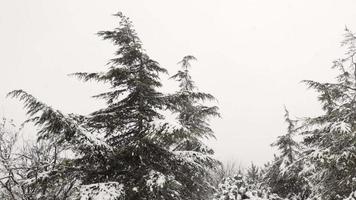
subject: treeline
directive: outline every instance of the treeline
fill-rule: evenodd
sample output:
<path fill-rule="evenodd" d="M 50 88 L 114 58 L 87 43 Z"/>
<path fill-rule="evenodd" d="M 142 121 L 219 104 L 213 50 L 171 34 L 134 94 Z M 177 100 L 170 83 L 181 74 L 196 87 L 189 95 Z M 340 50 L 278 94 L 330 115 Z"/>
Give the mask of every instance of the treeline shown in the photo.
<path fill-rule="evenodd" d="M 223 179 L 215 198 L 220 200 L 241 198 L 246 193 L 256 199 L 262 198 L 271 199 L 293 199 L 302 200 L 309 199 L 338 200 L 345 199 L 352 200 L 356 199 L 356 63 L 354 59 L 356 52 L 356 37 L 350 30 L 346 29 L 345 38 L 342 44 L 346 49 L 345 57 L 334 61 L 332 67 L 339 72 L 334 83 L 322 83 L 310 80 L 303 81 L 309 88 L 314 89 L 318 94 L 318 98 L 323 112 L 320 116 L 306 117 L 295 119 L 291 118 L 287 109 L 285 109 L 285 119 L 287 126 L 286 134 L 278 137 L 272 145 L 278 148 L 279 154 L 275 155 L 274 159 L 261 168 L 251 178 L 251 173 L 247 173 L 243 179 L 240 175 Z M 296 137 L 301 138 L 301 141 L 295 141 Z"/>

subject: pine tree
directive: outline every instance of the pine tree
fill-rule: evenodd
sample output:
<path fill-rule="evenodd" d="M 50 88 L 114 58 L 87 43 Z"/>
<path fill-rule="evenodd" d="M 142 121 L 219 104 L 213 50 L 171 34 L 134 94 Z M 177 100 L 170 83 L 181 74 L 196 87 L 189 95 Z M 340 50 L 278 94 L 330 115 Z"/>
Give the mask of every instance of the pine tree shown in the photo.
<path fill-rule="evenodd" d="M 204 101 L 212 101 L 216 99 L 210 94 L 197 91 L 197 88 L 189 73 L 190 61 L 197 59 L 192 56 L 186 56 L 177 64 L 181 64 L 182 70 L 180 70 L 170 78 L 179 82 L 179 90 L 175 93 L 168 96 L 168 107 L 173 113 L 177 115 L 177 119 L 179 126 L 174 127 L 171 133 L 165 133 L 165 137 L 160 137 L 167 149 L 171 149 L 175 154 L 187 161 L 190 162 L 188 171 L 189 175 L 194 182 L 188 187 L 197 195 L 195 198 L 200 199 L 205 199 L 212 195 L 214 189 L 212 187 L 212 179 L 213 179 L 211 171 L 215 169 L 220 163 L 211 157 L 213 155 L 214 151 L 203 143 L 202 139 L 207 139 L 214 137 L 213 132 L 208 121 L 211 117 L 219 117 L 218 107 L 214 106 L 208 106 L 204 105 Z"/>
<path fill-rule="evenodd" d="M 169 192 L 169 188 L 164 188 L 162 184 L 156 188 L 155 181 L 152 182 L 152 186 L 148 187 L 145 179 L 159 179 L 164 182 L 167 180 L 169 184 L 178 186 L 173 177 L 176 172 L 169 168 L 173 165 L 179 165 L 179 162 L 172 153 L 163 148 L 159 145 L 154 143 L 150 138 L 159 132 L 164 130 L 165 127 L 156 127 L 154 121 L 158 119 L 163 119 L 162 115 L 158 113 L 158 109 L 163 109 L 165 102 L 164 96 L 156 90 L 161 86 L 159 79 L 159 73 L 164 73 L 167 71 L 160 67 L 158 63 L 150 58 L 145 52 L 141 42 L 132 26 L 131 20 L 119 13 L 116 15 L 121 19 L 119 27 L 112 31 L 103 31 L 98 33 L 104 40 L 108 40 L 114 43 L 118 48 L 116 51 L 116 57 L 110 60 L 108 64 L 110 66 L 108 72 L 98 73 L 75 73 L 74 75 L 85 81 L 95 80 L 96 81 L 109 83 L 111 87 L 111 91 L 100 94 L 94 97 L 106 100 L 107 107 L 94 112 L 88 117 L 87 122 L 88 125 L 101 133 L 110 147 L 113 147 L 112 155 L 98 155 L 95 157 L 89 153 L 82 161 L 90 165 L 98 165 L 98 169 L 106 169 L 100 173 L 95 172 L 88 175 L 84 184 L 93 184 L 93 180 L 96 182 L 107 182 L 111 181 L 125 184 L 127 199 L 162 198 L 164 199 L 171 195 L 176 196 L 176 194 Z M 109 158 L 104 163 L 101 157 Z M 161 194 L 161 190 L 168 190 Z"/>
<path fill-rule="evenodd" d="M 247 181 L 250 184 L 256 184 L 256 185 L 260 184 L 260 170 L 258 166 L 257 166 L 252 162 L 250 166 L 247 170 L 247 175 L 246 173 Z"/>
<path fill-rule="evenodd" d="M 342 199 L 348 197 L 356 188 L 356 135 L 355 137 L 356 126 L 355 122 L 356 116 L 356 63 L 353 61 L 356 53 L 356 36 L 350 31 L 346 29 L 345 39 L 342 44 L 347 47 L 346 57 L 335 61 L 333 67 L 340 71 L 336 83 L 322 83 L 310 80 L 304 81 L 309 87 L 315 89 L 319 94 L 318 99 L 322 105 L 324 112 L 321 116 L 307 118 L 304 123 L 305 129 L 302 133 L 305 137 L 303 143 L 307 146 L 308 150 L 304 153 L 304 162 L 308 164 L 307 172 L 314 172 L 308 177 L 313 185 L 313 196 L 325 199 Z"/>
<path fill-rule="evenodd" d="M 289 115 L 289 111 L 285 108 L 285 113 L 284 118 L 285 116 L 285 121 L 288 125 L 287 129 L 287 133 L 285 135 L 279 136 L 277 140 L 272 146 L 277 146 L 279 151 L 281 152 L 280 157 L 283 158 L 282 161 L 282 166 L 279 166 L 282 168 L 290 165 L 294 162 L 295 162 L 298 157 L 300 153 L 300 147 L 298 143 L 292 137 L 296 134 L 297 128 L 296 126 L 297 120 L 292 120 Z"/>
<path fill-rule="evenodd" d="M 182 71 L 180 70 L 170 78 L 179 81 L 179 90 L 174 94 L 169 96 L 169 106 L 173 113 L 178 114 L 177 119 L 180 125 L 175 131 L 175 136 L 179 136 L 175 142 L 179 142 L 179 145 L 175 147 L 175 150 L 190 150 L 199 151 L 205 153 L 213 153 L 213 151 L 204 147 L 200 140 L 205 139 L 214 138 L 214 135 L 209 123 L 208 124 L 208 119 L 212 117 L 219 117 L 218 107 L 214 106 L 205 106 L 202 102 L 209 101 L 213 101 L 216 99 L 210 94 L 197 91 L 197 88 L 189 73 L 190 61 L 197 59 L 193 56 L 186 56 L 178 63 L 182 65 Z"/>
<path fill-rule="evenodd" d="M 110 91 L 93 96 L 105 100 L 106 106 L 86 116 L 73 114 L 65 114 L 49 106 L 22 90 L 16 90 L 8 94 L 23 101 L 29 117 L 27 121 L 33 122 L 40 127 L 38 134 L 39 140 L 48 140 L 58 145 L 65 146 L 75 154 L 75 158 L 66 160 L 60 172 L 63 176 L 69 173 L 77 179 L 79 183 L 77 197 L 88 200 L 123 199 L 134 200 L 141 199 L 174 200 L 203 199 L 202 193 L 210 190 L 209 183 L 205 178 L 207 174 L 206 166 L 213 167 L 217 162 L 208 156 L 213 152 L 202 143 L 199 139 L 214 136 L 206 120 L 211 116 L 218 116 L 217 107 L 210 107 L 202 105 L 197 101 L 214 99 L 211 95 L 192 91 L 191 80 L 186 67 L 184 75 L 179 72 L 175 77 L 182 77 L 180 90 L 175 96 L 162 94 L 157 90 L 162 86 L 160 80 L 160 74 L 167 72 L 156 61 L 150 58 L 142 47 L 142 43 L 132 26 L 132 22 L 119 12 L 116 16 L 120 19 L 119 27 L 111 31 L 102 31 L 97 34 L 104 39 L 110 41 L 118 48 L 115 52 L 115 57 L 108 62 L 109 69 L 105 72 L 93 73 L 76 73 L 72 75 L 84 81 L 96 81 L 110 84 Z M 180 128 L 174 127 L 161 113 L 166 110 L 170 110 L 179 115 Z M 183 60 L 183 66 L 187 66 L 188 60 Z"/>
<path fill-rule="evenodd" d="M 288 125 L 286 134 L 278 137 L 277 141 L 271 145 L 276 146 L 280 152 L 280 155 L 274 157 L 274 159 L 271 164 L 267 168 L 264 177 L 264 181 L 267 186 L 271 189 L 271 192 L 275 193 L 284 198 L 288 197 L 292 197 L 300 199 L 306 199 L 309 193 L 308 186 L 303 177 L 299 177 L 299 174 L 302 170 L 302 163 L 299 161 L 301 149 L 300 145 L 295 141 L 293 137 L 297 133 L 298 129 L 296 126 L 297 120 L 293 120 L 290 118 L 288 110 L 285 107 L 285 121 Z"/>

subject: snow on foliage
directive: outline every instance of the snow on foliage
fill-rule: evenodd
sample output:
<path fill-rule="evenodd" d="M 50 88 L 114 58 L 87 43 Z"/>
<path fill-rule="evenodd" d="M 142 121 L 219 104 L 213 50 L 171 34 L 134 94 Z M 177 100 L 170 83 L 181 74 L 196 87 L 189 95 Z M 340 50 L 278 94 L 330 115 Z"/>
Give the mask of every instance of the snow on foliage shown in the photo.
<path fill-rule="evenodd" d="M 82 141 L 85 142 L 86 145 L 91 145 L 97 147 L 103 147 L 108 150 L 110 150 L 113 148 L 107 144 L 104 139 L 102 135 L 103 134 L 96 133 L 94 134 L 85 130 L 86 129 L 82 129 L 80 132 L 80 136 L 82 137 Z"/>
<path fill-rule="evenodd" d="M 345 200 L 356 200 L 356 191 L 355 191 L 353 192 L 352 192 L 348 198 L 344 199 Z"/>
<path fill-rule="evenodd" d="M 200 168 L 205 168 L 208 163 L 213 163 L 218 161 L 215 160 L 209 155 L 202 153 L 194 151 L 174 151 L 173 153 L 180 159 L 189 164 L 192 164 Z"/>
<path fill-rule="evenodd" d="M 124 185 L 116 182 L 106 182 L 104 183 L 98 183 L 86 185 L 82 185 L 80 189 L 80 200 L 115 200 L 124 199 L 125 196 L 123 188 L 124 188 Z"/>
<path fill-rule="evenodd" d="M 223 180 L 218 186 L 217 191 L 214 196 L 214 200 L 238 200 L 242 199 L 263 200 L 276 200 L 281 199 L 275 194 L 270 193 L 267 189 L 261 187 L 254 183 L 248 184 L 245 177 L 240 174 L 238 174 L 233 177 L 228 177 Z"/>
<path fill-rule="evenodd" d="M 331 123 L 330 127 L 331 129 L 331 131 L 335 132 L 346 133 L 350 133 L 351 129 L 351 125 L 348 123 L 344 122 L 340 121 L 342 122 Z"/>
<path fill-rule="evenodd" d="M 335 61 L 333 68 L 337 69 L 339 72 L 335 83 L 323 83 L 310 80 L 304 81 L 308 87 L 313 89 L 319 94 L 318 98 L 324 111 L 322 115 L 305 119 L 302 132 L 300 134 L 304 136 L 303 143 L 307 149 L 303 152 L 302 162 L 308 165 L 312 171 L 305 173 L 308 183 L 312 185 L 310 197 L 314 198 L 342 200 L 348 197 L 350 193 L 354 191 L 356 184 L 352 179 L 356 175 L 355 126 L 355 101 L 356 97 L 355 93 L 356 87 L 356 64 L 355 60 L 356 52 L 355 44 L 356 38 L 355 34 L 346 28 L 345 39 L 342 43 L 347 49 L 346 56 Z"/>
<path fill-rule="evenodd" d="M 202 144 L 202 139 L 215 137 L 209 123 L 209 118 L 219 116 L 218 107 L 214 106 L 206 106 L 204 102 L 215 100 L 213 96 L 206 93 L 198 92 L 188 70 L 190 60 L 195 60 L 194 56 L 185 56 L 181 62 L 183 68 L 171 78 L 179 82 L 179 90 L 173 94 L 161 93 L 159 88 L 163 85 L 160 81 L 160 74 L 168 71 L 151 58 L 144 49 L 142 43 L 133 27 L 131 20 L 120 12 L 114 15 L 119 18 L 119 26 L 113 30 L 97 32 L 100 37 L 113 43 L 116 48 L 114 57 L 108 63 L 109 68 L 104 72 L 92 73 L 82 72 L 71 74 L 84 81 L 95 81 L 110 84 L 110 90 L 94 96 L 105 101 L 106 106 L 87 115 L 65 114 L 40 101 L 30 94 L 22 90 L 16 90 L 8 94 L 9 97 L 17 98 L 22 101 L 29 117 L 27 121 L 35 124 L 39 129 L 38 134 L 38 141 L 49 141 L 74 153 L 74 157 L 63 160 L 59 163 L 61 172 L 60 178 L 70 175 L 81 184 L 86 184 L 79 187 L 81 200 L 93 200 L 142 199 L 157 199 L 166 200 L 205 199 L 209 197 L 213 190 L 210 182 L 209 171 L 218 162 L 209 157 L 214 152 Z M 170 123 L 163 110 L 173 114 L 176 122 Z M 47 188 L 48 184 L 44 181 L 38 188 Z M 45 179 L 50 183 L 55 182 L 52 176 Z"/>
<path fill-rule="evenodd" d="M 151 192 L 154 191 L 155 188 L 163 188 L 166 182 L 170 180 L 172 180 L 175 178 L 172 176 L 166 176 L 163 174 L 157 171 L 152 170 L 149 172 L 148 179 L 146 181 L 146 185 L 149 187 Z"/>

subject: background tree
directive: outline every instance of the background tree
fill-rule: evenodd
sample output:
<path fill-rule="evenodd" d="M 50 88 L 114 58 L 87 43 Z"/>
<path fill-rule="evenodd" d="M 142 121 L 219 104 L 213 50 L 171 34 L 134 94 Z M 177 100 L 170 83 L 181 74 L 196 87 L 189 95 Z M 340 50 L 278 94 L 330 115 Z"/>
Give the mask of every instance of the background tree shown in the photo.
<path fill-rule="evenodd" d="M 0 198 L 6 200 L 40 199 L 55 199 L 62 200 L 67 199 L 75 192 L 74 188 L 77 183 L 76 179 L 71 179 L 71 176 L 61 176 L 59 164 L 63 158 L 61 154 L 63 150 L 43 142 L 35 144 L 29 142 L 19 141 L 20 131 L 11 121 L 4 118 L 0 125 Z M 52 173 L 51 176 L 52 180 L 48 182 L 49 174 L 47 173 Z"/>
<path fill-rule="evenodd" d="M 251 163 L 251 164 L 247 169 L 246 173 L 247 181 L 250 184 L 260 184 L 261 180 L 261 175 L 259 167 L 257 166 L 252 162 Z"/>
<path fill-rule="evenodd" d="M 271 145 L 276 146 L 280 152 L 280 155 L 274 157 L 274 159 L 270 165 L 266 169 L 264 176 L 264 183 L 270 188 L 272 193 L 275 193 L 284 198 L 290 198 L 307 199 L 309 192 L 308 185 L 304 178 L 299 176 L 299 174 L 303 169 L 303 164 L 299 160 L 301 152 L 301 148 L 298 142 L 295 141 L 293 137 L 298 132 L 298 127 L 296 127 L 297 121 L 290 118 L 289 113 L 287 109 L 285 109 L 285 121 L 288 125 L 286 134 L 278 137 L 276 142 Z"/>
<path fill-rule="evenodd" d="M 244 174 L 244 168 L 240 165 L 235 162 L 231 161 L 227 161 L 223 163 L 222 163 L 216 167 L 214 171 L 212 172 L 214 177 L 214 184 L 217 189 L 218 185 L 218 184 L 222 182 L 224 178 L 231 177 L 232 177 L 237 174 Z"/>

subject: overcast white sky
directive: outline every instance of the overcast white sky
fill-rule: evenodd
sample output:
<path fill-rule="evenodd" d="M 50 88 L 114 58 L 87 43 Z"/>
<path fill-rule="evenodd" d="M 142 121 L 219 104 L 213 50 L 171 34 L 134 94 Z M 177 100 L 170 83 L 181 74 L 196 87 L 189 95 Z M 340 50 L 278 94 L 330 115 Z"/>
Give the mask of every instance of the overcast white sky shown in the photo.
<path fill-rule="evenodd" d="M 70 73 L 81 71 L 100 71 L 106 69 L 105 62 L 113 56 L 113 48 L 110 43 L 103 41 L 94 34 L 98 31 L 111 29 L 117 21 L 111 14 L 121 11 L 132 19 L 147 52 L 172 74 L 178 69 L 177 63 L 184 55 L 191 54 L 198 58 L 192 69 L 193 77 L 202 91 L 210 92 L 218 98 L 222 118 L 211 122 L 218 138 L 209 142 L 214 148 L 218 157 L 224 160 L 234 160 L 245 165 L 252 161 L 261 164 L 271 159 L 275 150 L 269 146 L 277 136 L 285 133 L 286 127 L 283 121 L 283 105 L 287 106 L 293 116 L 300 117 L 314 115 L 321 112 L 313 91 L 307 91 L 301 80 L 308 79 L 323 81 L 332 81 L 335 73 L 330 68 L 332 61 L 342 55 L 340 43 L 345 25 L 356 32 L 356 1 L 352 0 L 294 0 L 229 0 L 197 0 L 193 1 L 185 0 L 170 1 L 166 0 L 137 1 L 109 0 L 75 0 L 50 1 L 46 0 L 12 0 L 0 2 L 0 114 L 15 119 L 19 124 L 25 117 L 21 104 L 14 100 L 5 99 L 5 94 L 14 89 L 24 89 L 50 105 L 63 111 L 85 114 L 100 106 L 91 96 L 102 90 L 102 85 L 82 83 L 66 75 Z"/>

